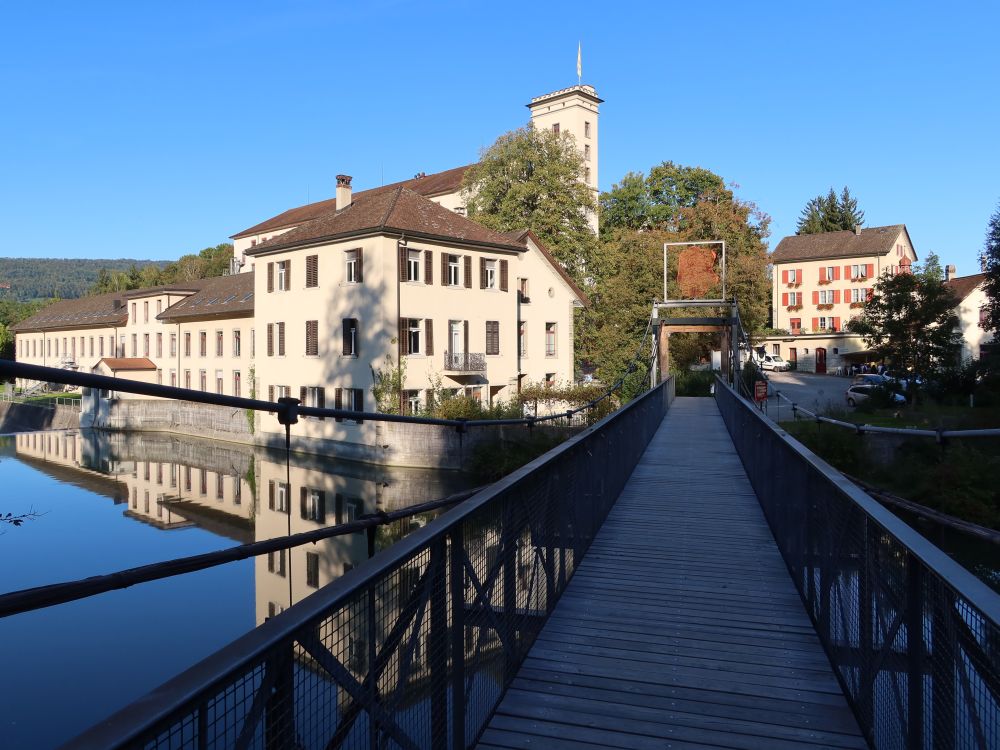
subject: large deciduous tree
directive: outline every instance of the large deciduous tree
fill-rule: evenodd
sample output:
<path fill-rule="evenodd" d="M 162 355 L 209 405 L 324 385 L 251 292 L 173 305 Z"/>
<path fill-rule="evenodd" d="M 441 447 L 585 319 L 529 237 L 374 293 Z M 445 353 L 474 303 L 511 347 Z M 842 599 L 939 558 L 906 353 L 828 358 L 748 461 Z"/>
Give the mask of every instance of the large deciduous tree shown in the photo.
<path fill-rule="evenodd" d="M 845 185 L 839 198 L 832 187 L 827 195 L 820 195 L 808 201 L 800 214 L 796 232 L 800 235 L 846 230 L 851 230 L 864 223 L 864 213 L 858 206 L 857 200 L 851 195 L 849 190 Z"/>
<path fill-rule="evenodd" d="M 588 222 L 589 213 L 596 208 L 590 189 L 583 183 L 584 166 L 572 135 L 529 126 L 501 135 L 494 144 L 482 152 L 480 160 L 467 171 L 463 180 L 463 192 L 469 217 L 486 226 L 499 231 L 530 229 L 543 241 L 568 271 L 579 278 L 596 245 L 596 239 Z"/>
<path fill-rule="evenodd" d="M 984 288 L 987 298 L 985 311 L 984 328 L 1000 335 L 1000 203 L 997 208 L 989 220 L 984 245 L 980 255 L 981 266 L 985 274 Z"/>
<path fill-rule="evenodd" d="M 953 293 L 933 272 L 917 272 L 881 276 L 874 285 L 872 298 L 866 302 L 861 315 L 847 323 L 848 330 L 861 336 L 877 358 L 887 360 L 893 369 L 918 375 L 925 380 L 941 369 L 954 365 L 962 341 L 957 328 L 958 320 L 954 310 L 957 302 Z M 909 378 L 910 386 L 915 388 L 915 378 Z"/>
<path fill-rule="evenodd" d="M 601 197 L 602 213 L 601 245 L 587 271 L 594 283 L 588 290 L 593 305 L 582 312 L 577 329 L 577 353 L 580 359 L 595 366 L 601 381 L 612 382 L 622 375 L 646 328 L 653 300 L 662 298 L 664 241 L 726 240 L 727 246 L 727 294 L 738 298 L 745 326 L 753 330 L 765 326 L 769 301 L 766 247 L 769 218 L 750 203 L 736 199 L 719 176 L 701 168 L 683 167 L 667 161 L 650 171 L 650 178 L 632 172 Z M 716 346 L 703 336 L 686 348 L 693 358 L 704 347 Z M 674 336 L 671 344 L 672 362 L 684 364 L 672 355 L 679 353 L 681 341 Z M 669 295 L 675 300 L 681 296 L 671 272 Z M 718 282 L 705 293 L 709 298 L 722 296 Z M 676 272 L 677 254 L 670 254 L 671 271 Z"/>

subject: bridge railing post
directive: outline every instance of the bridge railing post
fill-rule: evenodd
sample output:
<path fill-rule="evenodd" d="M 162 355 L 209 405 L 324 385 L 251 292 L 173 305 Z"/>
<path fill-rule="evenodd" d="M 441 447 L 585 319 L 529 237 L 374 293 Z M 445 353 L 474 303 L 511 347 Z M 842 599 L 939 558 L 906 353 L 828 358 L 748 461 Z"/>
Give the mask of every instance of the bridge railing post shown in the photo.
<path fill-rule="evenodd" d="M 449 533 L 448 566 L 448 581 L 450 590 L 451 628 L 450 654 L 451 658 L 451 721 L 452 747 L 456 750 L 460 750 L 466 746 L 465 733 L 465 610 L 464 561 L 466 557 L 464 542 L 463 524 L 459 523 Z"/>

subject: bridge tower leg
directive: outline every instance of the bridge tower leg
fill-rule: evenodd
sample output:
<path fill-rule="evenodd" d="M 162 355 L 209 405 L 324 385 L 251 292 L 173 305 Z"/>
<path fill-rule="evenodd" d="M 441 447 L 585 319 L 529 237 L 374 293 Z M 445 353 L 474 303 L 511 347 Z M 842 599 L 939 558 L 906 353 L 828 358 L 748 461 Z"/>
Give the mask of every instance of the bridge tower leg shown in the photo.
<path fill-rule="evenodd" d="M 669 334 L 666 327 L 661 321 L 659 326 L 658 339 L 658 363 L 661 381 L 669 376 Z"/>

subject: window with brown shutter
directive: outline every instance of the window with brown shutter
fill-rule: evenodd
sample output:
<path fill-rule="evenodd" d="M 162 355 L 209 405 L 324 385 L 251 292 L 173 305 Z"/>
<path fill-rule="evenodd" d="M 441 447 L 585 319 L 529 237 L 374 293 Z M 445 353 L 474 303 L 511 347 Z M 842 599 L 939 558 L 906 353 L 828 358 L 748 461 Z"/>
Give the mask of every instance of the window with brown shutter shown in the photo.
<path fill-rule="evenodd" d="M 471 256 L 464 256 L 464 284 L 465 288 L 472 288 L 472 262 Z"/>
<path fill-rule="evenodd" d="M 486 355 L 499 355 L 499 321 L 486 321 Z"/>
<path fill-rule="evenodd" d="M 284 261 L 284 268 L 285 272 L 284 277 L 284 283 L 283 290 L 286 291 L 290 290 L 291 286 L 291 264 L 290 259 Z"/>
<path fill-rule="evenodd" d="M 356 356 L 358 353 L 358 320 L 353 318 L 343 319 L 342 344 L 342 354 L 346 356 Z"/>
<path fill-rule="evenodd" d="M 480 289 L 487 289 L 487 262 L 486 258 L 480 258 Z"/>
<path fill-rule="evenodd" d="M 335 388 L 335 398 L 334 407 L 339 410 L 343 408 L 343 388 Z M 343 418 L 338 416 L 335 419 L 336 422 L 342 422 Z"/>
<path fill-rule="evenodd" d="M 274 388 L 276 388 L 272 385 L 268 385 L 268 401 L 274 402 Z"/>
<path fill-rule="evenodd" d="M 269 293 L 274 291 L 274 263 L 270 261 L 267 265 L 267 290 Z"/>
<path fill-rule="evenodd" d="M 311 321 L 306 321 L 306 356 L 318 356 L 318 321 L 315 320 Z"/>
<path fill-rule="evenodd" d="M 282 321 L 277 324 L 277 352 L 278 356 L 285 356 L 285 325 Z"/>
<path fill-rule="evenodd" d="M 318 287 L 318 255 L 306 256 L 306 288 Z"/>
<path fill-rule="evenodd" d="M 449 286 L 449 254 L 445 253 L 441 253 L 441 286 Z"/>
<path fill-rule="evenodd" d="M 432 319 L 428 318 L 424 320 L 425 330 L 425 354 L 431 357 L 434 353 L 433 344 L 433 323 Z"/>
<path fill-rule="evenodd" d="M 274 356 L 274 328 L 273 324 L 269 323 L 267 325 L 267 356 Z"/>
<path fill-rule="evenodd" d="M 429 250 L 424 250 L 424 268 L 425 282 L 428 286 L 433 284 L 432 276 L 433 274 L 433 253 Z"/>
<path fill-rule="evenodd" d="M 300 386 L 300 390 L 299 399 L 301 405 L 307 405 L 307 386 Z"/>
<path fill-rule="evenodd" d="M 508 260 L 500 260 L 500 289 L 505 292 L 508 291 Z"/>
<path fill-rule="evenodd" d="M 357 283 L 363 283 L 364 277 L 364 263 L 363 248 L 359 247 L 357 250 Z"/>

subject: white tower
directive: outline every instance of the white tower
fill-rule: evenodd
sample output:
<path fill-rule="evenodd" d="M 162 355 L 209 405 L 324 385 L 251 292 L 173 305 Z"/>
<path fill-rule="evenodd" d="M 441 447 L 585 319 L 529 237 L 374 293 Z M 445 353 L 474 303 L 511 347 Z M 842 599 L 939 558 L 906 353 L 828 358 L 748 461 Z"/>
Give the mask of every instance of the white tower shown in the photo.
<path fill-rule="evenodd" d="M 589 85 L 578 85 L 533 98 L 527 106 L 531 113 L 531 122 L 535 128 L 550 129 L 558 133 L 568 132 L 573 135 L 583 160 L 585 182 L 592 192 L 595 202 L 598 196 L 598 124 L 599 104 L 604 101 L 598 97 L 595 89 Z M 596 235 L 598 227 L 596 213 L 588 217 Z"/>

